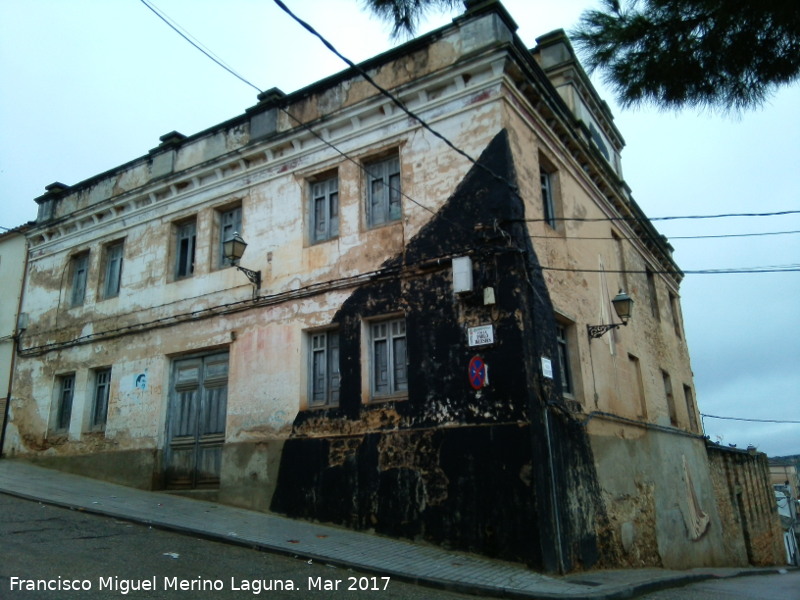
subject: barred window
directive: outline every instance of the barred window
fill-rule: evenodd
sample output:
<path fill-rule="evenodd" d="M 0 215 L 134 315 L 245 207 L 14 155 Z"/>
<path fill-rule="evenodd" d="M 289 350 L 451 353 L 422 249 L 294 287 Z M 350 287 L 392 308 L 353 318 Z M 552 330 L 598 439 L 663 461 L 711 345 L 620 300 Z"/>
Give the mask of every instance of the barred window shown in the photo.
<path fill-rule="evenodd" d="M 90 425 L 92 430 L 104 430 L 107 419 L 108 407 L 110 393 L 111 377 L 111 368 L 99 369 L 95 371 L 95 382 Z"/>
<path fill-rule="evenodd" d="M 401 186 L 399 157 L 395 156 L 381 161 L 372 163 L 365 166 L 367 174 L 367 223 L 369 227 L 376 227 L 394 221 L 401 220 Z"/>
<path fill-rule="evenodd" d="M 310 182 L 310 200 L 311 242 L 319 242 L 337 237 L 339 232 L 339 220 L 338 213 L 339 209 L 338 194 L 338 175 L 323 180 Z"/>
<path fill-rule="evenodd" d="M 335 331 L 313 333 L 310 337 L 310 385 L 309 406 L 337 406 L 339 402 L 340 375 L 339 368 L 339 333 Z"/>
<path fill-rule="evenodd" d="M 372 398 L 378 398 L 402 394 L 408 391 L 407 362 L 406 325 L 404 318 L 395 320 L 378 322 L 371 325 L 371 342 Z"/>

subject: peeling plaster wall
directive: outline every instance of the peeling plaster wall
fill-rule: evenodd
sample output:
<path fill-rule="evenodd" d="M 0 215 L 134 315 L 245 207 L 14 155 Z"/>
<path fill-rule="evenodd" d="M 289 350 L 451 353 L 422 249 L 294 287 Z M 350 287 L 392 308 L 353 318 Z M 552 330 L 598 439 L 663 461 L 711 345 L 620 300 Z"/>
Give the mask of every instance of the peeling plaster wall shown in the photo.
<path fill-rule="evenodd" d="M 678 307 L 680 275 L 654 277 L 660 317 L 653 316 L 647 277 L 613 272 L 674 269 L 667 247 L 647 222 L 609 221 L 607 217 L 640 215 L 627 187 L 587 138 L 524 46 L 512 35 L 513 23 L 492 3 L 439 31 L 365 63 L 367 71 L 458 147 L 501 172 L 511 187 L 458 155 L 348 70 L 288 96 L 273 95 L 237 118 L 190 137 L 170 133 L 146 156 L 70 188 L 54 187 L 40 199 L 40 222 L 29 233 L 29 268 L 24 310 L 32 316 L 18 364 L 6 450 L 12 454 L 146 488 L 163 486 L 172 364 L 182 357 L 220 350 L 229 351 L 228 395 L 220 483 L 212 496 L 227 503 L 329 521 L 518 560 L 548 571 L 607 566 L 741 564 L 739 548 L 725 550 L 707 464 L 696 438 L 662 432 L 699 433 L 697 407 L 682 394 L 694 388 L 681 322 L 672 320 L 670 293 Z M 365 333 L 371 318 L 405 314 L 411 378 L 406 400 L 370 401 Z M 377 228 L 367 227 L 363 170 L 303 129 L 289 115 L 300 118 L 358 163 L 398 154 L 404 196 L 401 220 Z M 341 400 L 336 408 L 308 409 L 308 331 L 337 325 L 342 335 Z M 310 243 L 309 180 L 334 171 L 339 178 L 339 235 L 322 243 Z M 241 265 L 263 274 L 257 295 L 240 272 L 219 263 L 220 213 L 236 205 L 242 207 L 242 234 L 249 244 Z M 699 541 L 686 541 L 683 456 L 712 525 Z M 611 321 L 610 299 L 623 286 L 637 301 L 632 324 L 590 342 L 585 325 Z M 95 368 L 113 367 L 109 413 L 104 433 L 87 429 Z M 176 278 L 175 229 L 189 218 L 196 221 L 197 243 L 193 276 Z M 76 374 L 75 407 L 68 432 L 51 432 L 58 376 Z M 103 300 L 104 247 L 125 240 L 120 296 Z M 458 300 L 452 296 L 451 256 L 471 255 L 478 293 Z M 69 306 L 72 256 L 89 251 L 88 291 L 82 306 Z M 540 165 L 555 173 L 558 223 L 554 229 L 542 222 Z M 562 390 L 555 324 L 567 328 L 573 391 Z M 480 391 L 469 389 L 465 369 L 475 353 L 490 364 L 490 387 Z M 467 326 L 494 323 L 496 344 L 477 349 L 466 346 Z M 675 410 L 668 410 L 662 370 L 671 376 Z M 497 303 L 483 306 L 482 289 L 493 286 Z M 551 361 L 554 378 L 543 375 L 541 358 Z"/>
<path fill-rule="evenodd" d="M 651 312 L 648 284 L 644 274 L 612 272 L 657 270 L 655 259 L 625 223 L 606 221 L 610 208 L 597 179 L 591 180 L 577 157 L 563 151 L 564 142 L 532 107 L 535 98 L 525 97 L 511 89 L 503 108 L 515 161 L 521 197 L 525 200 L 527 225 L 558 320 L 567 330 L 573 390 L 564 396 L 576 419 L 587 427 L 608 520 L 609 547 L 605 557 L 609 563 L 630 566 L 667 566 L 680 569 L 692 565 L 738 564 L 747 557 L 728 544 L 718 515 L 702 439 L 682 436 L 687 431 L 698 434 L 699 414 L 692 394 L 688 403 L 684 395 L 684 385 L 693 391 L 691 368 L 684 333 L 672 320 L 669 291 L 678 298 L 677 281 L 671 277 L 655 275 L 661 319 Z M 693 480 L 701 492 L 702 504 L 713 518 L 711 531 L 701 541 L 691 541 L 686 535 L 686 483 L 680 467 L 682 456 L 688 456 Z M 635 313 L 630 325 L 610 332 L 600 339 L 588 339 L 586 324 L 610 323 L 617 319 L 609 300 L 622 288 L 636 299 Z M 556 173 L 556 214 L 564 219 L 553 228 L 544 223 L 539 174 L 541 166 Z M 675 414 L 671 420 L 661 370 L 670 373 Z M 639 373 L 630 356 L 638 358 Z M 619 419 L 607 423 L 608 414 Z"/>
<path fill-rule="evenodd" d="M 299 413 L 286 444 L 272 509 L 296 517 L 319 519 L 396 536 L 415 538 L 530 564 L 549 571 L 597 565 L 604 537 L 596 528 L 604 520 L 586 434 L 565 412 L 546 409 L 547 402 L 557 402 L 556 387 L 539 374 L 540 355 L 552 355 L 552 310 L 524 227 L 508 221 L 523 216 L 522 205 L 502 180 L 513 183 L 515 176 L 506 132 L 497 135 L 445 205 L 387 266 L 399 266 L 399 276 L 360 287 L 344 304 L 332 321 L 339 326 L 341 382 L 339 406 Z M 404 315 L 407 329 L 409 388 L 404 398 L 371 401 L 362 349 L 368 342 L 362 322 L 397 313 Z M 469 254 L 474 262 L 475 292 L 461 299 L 453 294 L 450 272 L 436 265 L 438 257 Z M 466 369 L 472 355 L 480 355 L 490 367 L 490 384 L 479 390 L 470 389 Z M 468 325 L 493 323 L 495 344 L 470 349 L 466 343 Z M 481 290 L 494 288 L 498 303 L 485 307 Z M 552 446 L 543 441 L 552 435 Z"/>
<path fill-rule="evenodd" d="M 545 267 L 544 276 L 560 321 L 570 329 L 575 387 L 571 397 L 584 412 L 605 411 L 633 419 L 700 432 L 688 349 L 681 325 L 676 332 L 668 293 L 673 293 L 677 307 L 679 300 L 677 282 L 665 275 L 655 274 L 660 319 L 653 316 L 646 275 L 636 272 L 660 269 L 633 232 L 623 222 L 606 220 L 609 211 L 606 199 L 595 184 L 589 180 L 579 163 L 560 149 L 560 142 L 522 98 L 511 96 L 515 100 L 507 104 L 507 121 L 516 157 L 527 157 L 518 160 L 520 189 L 529 217 L 528 228 L 541 263 Z M 626 290 L 635 300 L 634 313 L 629 326 L 614 330 L 599 339 L 589 341 L 585 325 L 618 321 L 610 302 L 620 288 Z M 566 220 L 557 222 L 555 229 L 544 223 L 538 170 L 543 159 L 557 171 L 558 214 Z M 661 370 L 669 372 L 677 420 L 671 424 Z M 629 355 L 638 358 L 642 387 L 639 392 L 636 372 Z M 690 401 L 685 400 L 684 385 L 691 391 Z"/>
<path fill-rule="evenodd" d="M 166 142 L 152 153 L 175 153 L 174 174 L 147 181 L 141 160 L 124 165 L 119 173 L 101 174 L 76 191 L 54 192 L 55 197 L 39 199 L 57 206 L 31 235 L 30 292 L 25 304 L 32 317 L 19 370 L 20 397 L 10 435 L 12 453 L 57 452 L 63 456 L 99 452 L 98 443 L 118 450 L 163 446 L 170 358 L 231 344 L 231 380 L 236 379 L 228 409 L 228 434 L 231 443 L 258 444 L 265 428 L 280 439 L 306 396 L 302 330 L 328 322 L 344 295 L 325 291 L 326 283 L 371 272 L 388 257 L 401 251 L 407 239 L 424 224 L 457 180 L 464 163 L 432 137 L 418 130 L 371 93 L 327 109 L 352 109 L 358 116 L 339 115 L 344 125 L 337 143 L 351 155 L 366 160 L 387 150 L 399 151 L 404 191 L 426 209 L 408 202 L 401 222 L 375 229 L 365 228 L 363 205 L 364 189 L 360 169 L 300 129 L 276 134 L 242 153 L 248 139 L 238 120 L 223 125 L 225 131 L 201 133 L 174 146 Z M 406 66 L 382 67 L 388 74 L 393 68 L 423 81 L 407 91 L 437 128 L 469 152 L 477 152 L 499 125 L 491 102 L 499 87 L 490 81 L 499 75 L 480 55 L 464 63 L 470 77 L 426 78 L 453 58 L 447 38 L 417 51 Z M 75 419 L 67 435 L 58 436 L 57 449 L 47 440 L 57 376 L 75 371 L 81 397 L 76 399 L 76 411 L 89 404 L 92 369 L 113 365 L 112 406 L 105 435 L 86 435 L 85 416 Z M 252 290 L 235 269 L 218 267 L 218 213 L 236 204 L 242 207 L 242 234 L 251 242 L 243 265 L 263 271 L 262 297 L 298 294 L 298 300 L 268 302 L 264 307 L 214 320 L 212 312 L 246 308 Z M 340 178 L 340 231 L 337 239 L 313 245 L 308 243 L 307 178 L 335 168 Z M 197 243 L 193 276 L 175 280 L 174 225 L 190 218 L 196 221 Z M 116 298 L 102 299 L 104 246 L 124 239 L 121 294 Z M 129 403 L 116 378 L 150 369 L 154 388 L 138 406 Z M 89 251 L 89 273 L 85 301 L 79 306 L 70 306 L 72 256 Z M 323 105 L 345 83 L 335 81 L 332 90 L 311 90 L 287 107 L 299 111 L 303 102 Z M 322 285 L 319 292 L 302 296 L 309 285 Z M 470 112 L 473 129 L 465 126 L 464 112 Z M 436 181 L 435 185 L 414 185 L 422 181 Z M 90 437 L 107 441 L 84 443 Z"/>
<path fill-rule="evenodd" d="M 727 536 L 725 515 L 718 511 L 717 492 L 709 477 L 709 464 L 704 441 L 664 431 L 646 430 L 639 426 L 598 418 L 587 423 L 604 501 L 610 520 L 612 533 L 621 550 L 620 564 L 632 567 L 654 566 L 672 569 L 682 569 L 699 566 L 747 565 L 747 557 L 739 546 Z M 697 538 L 692 532 L 693 508 L 687 473 L 700 511 L 707 516 L 708 524 Z"/>

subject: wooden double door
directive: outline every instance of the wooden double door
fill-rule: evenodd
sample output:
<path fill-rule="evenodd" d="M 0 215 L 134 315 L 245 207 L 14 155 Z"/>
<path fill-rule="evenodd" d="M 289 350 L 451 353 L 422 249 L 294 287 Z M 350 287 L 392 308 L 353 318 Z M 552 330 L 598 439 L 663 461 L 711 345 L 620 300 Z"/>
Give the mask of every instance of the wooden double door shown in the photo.
<path fill-rule="evenodd" d="M 176 360 L 173 363 L 167 422 L 167 436 L 165 484 L 168 489 L 190 489 L 213 488 L 219 487 L 226 421 L 228 380 L 228 351 Z"/>

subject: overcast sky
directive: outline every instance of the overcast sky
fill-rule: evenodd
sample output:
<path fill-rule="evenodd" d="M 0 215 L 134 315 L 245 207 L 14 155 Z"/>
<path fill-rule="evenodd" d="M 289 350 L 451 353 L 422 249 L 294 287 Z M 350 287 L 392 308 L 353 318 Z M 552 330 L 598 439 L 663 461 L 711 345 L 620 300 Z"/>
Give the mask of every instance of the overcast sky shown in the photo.
<path fill-rule="evenodd" d="M 256 103 L 256 91 L 221 69 L 166 26 L 139 0 L 3 0 L 0 4 L 0 227 L 12 228 L 36 217 L 35 199 L 54 180 L 70 185 L 143 155 L 159 144 L 158 137 L 174 129 L 188 136 L 239 114 Z M 595 76 L 595 83 L 611 107 L 627 145 L 622 155 L 624 175 L 638 203 L 649 217 L 800 210 L 800 84 L 780 90 L 765 107 L 736 117 L 646 109 L 622 111 Z M 708 415 L 782 421 L 800 421 L 800 272 L 686 276 L 682 288 L 682 304 L 700 411 Z M 153 0 L 154 4 L 230 66 L 261 89 L 277 87 L 289 93 L 346 67 L 269 0 Z M 800 231 L 800 215 L 773 217 L 654 221 L 657 228 L 671 239 L 678 264 L 685 270 L 756 267 L 800 264 L 800 234 L 679 240 L 683 236 Z M 347 57 L 358 62 L 391 48 L 387 27 L 363 12 L 357 0 L 285 0 L 288 5 L 321 32 Z M 714 440 L 745 447 L 750 443 L 771 455 L 800 454 L 800 424 L 761 423 L 704 418 L 705 431 Z M 506 0 L 504 4 L 519 25 L 518 35 L 531 48 L 539 35 L 558 28 L 571 29 L 592 0 Z M 448 22 L 456 13 L 436 16 L 424 24 L 420 33 Z"/>

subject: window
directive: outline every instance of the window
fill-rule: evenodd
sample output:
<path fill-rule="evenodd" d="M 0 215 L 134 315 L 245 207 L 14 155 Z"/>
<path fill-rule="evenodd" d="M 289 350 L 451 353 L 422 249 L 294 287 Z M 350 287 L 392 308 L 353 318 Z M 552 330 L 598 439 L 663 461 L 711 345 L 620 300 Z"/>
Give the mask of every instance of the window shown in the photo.
<path fill-rule="evenodd" d="M 224 267 L 229 265 L 225 258 L 223 245 L 225 241 L 232 238 L 235 233 L 242 234 L 242 210 L 240 205 L 236 207 L 226 210 L 219 213 L 219 221 L 220 225 L 219 234 L 219 266 Z"/>
<path fill-rule="evenodd" d="M 678 426 L 678 421 L 675 403 L 674 400 L 670 376 L 667 372 L 662 370 L 662 375 L 664 386 L 667 405 L 670 420 L 670 424 L 673 426 Z"/>
<path fill-rule="evenodd" d="M 124 245 L 122 241 L 106 245 L 104 260 L 105 261 L 103 275 L 104 279 L 103 288 L 103 298 L 106 299 L 119 296 Z"/>
<path fill-rule="evenodd" d="M 399 157 L 395 156 L 384 160 L 366 165 L 367 179 L 367 223 L 369 227 L 375 227 L 401 219 L 401 189 Z"/>
<path fill-rule="evenodd" d="M 631 388 L 634 391 L 635 399 L 639 406 L 639 410 L 638 417 L 647 418 L 647 408 L 643 381 L 641 367 L 638 357 L 628 353 L 630 372 L 630 377 L 633 379 Z"/>
<path fill-rule="evenodd" d="M 406 325 L 404 319 L 379 322 L 371 324 L 371 352 L 372 384 L 371 389 L 373 398 L 387 397 L 407 393 Z"/>
<path fill-rule="evenodd" d="M 614 242 L 617 259 L 617 265 L 620 273 L 621 289 L 628 291 L 629 289 L 626 270 L 626 264 L 624 254 L 624 248 L 622 239 L 616 232 L 612 230 L 611 234 Z"/>
<path fill-rule="evenodd" d="M 684 385 L 683 387 L 690 427 L 692 431 L 700 433 L 697 422 L 696 411 L 692 389 L 689 385 Z"/>
<path fill-rule="evenodd" d="M 540 176 L 543 210 L 543 219 L 545 223 L 555 230 L 556 227 L 555 199 L 554 196 L 554 174 L 545 170 L 540 167 Z"/>
<path fill-rule="evenodd" d="M 176 258 L 175 273 L 175 278 L 179 279 L 191 277 L 194 271 L 195 257 L 196 233 L 196 221 L 194 220 L 176 225 L 176 241 L 175 254 Z"/>
<path fill-rule="evenodd" d="M 681 326 L 679 308 L 679 304 L 676 296 L 671 292 L 669 292 L 669 300 L 672 317 L 673 324 L 675 331 L 676 335 L 681 339 Z"/>
<path fill-rule="evenodd" d="M 569 396 L 574 396 L 574 388 L 572 372 L 570 362 L 569 347 L 567 335 L 567 329 L 564 325 L 556 324 L 556 337 L 558 348 L 558 354 L 561 377 L 562 393 Z"/>
<path fill-rule="evenodd" d="M 333 406 L 338 405 L 340 376 L 339 367 L 339 333 L 335 331 L 312 333 L 310 338 L 311 346 L 310 386 L 309 406 Z"/>
<path fill-rule="evenodd" d="M 657 319 L 660 319 L 660 315 L 658 301 L 656 285 L 654 273 L 648 268 L 646 268 L 646 273 L 650 303 L 652 315 Z"/>
<path fill-rule="evenodd" d="M 111 368 L 99 369 L 95 371 L 95 378 L 94 393 L 90 423 L 90 430 L 103 430 L 106 424 L 110 392 L 111 376 Z"/>
<path fill-rule="evenodd" d="M 310 208 L 311 238 L 312 243 L 318 242 L 337 237 L 339 225 L 338 220 L 338 177 L 334 176 L 320 181 L 314 181 L 310 183 L 310 194 L 311 204 Z"/>
<path fill-rule="evenodd" d="M 73 402 L 75 383 L 75 374 L 69 374 L 59 377 L 58 382 L 56 408 L 54 430 L 58 432 L 66 432 L 69 428 Z"/>
<path fill-rule="evenodd" d="M 83 304 L 85 299 L 89 262 L 89 253 L 85 252 L 72 257 L 71 262 L 71 306 L 79 306 Z"/>

